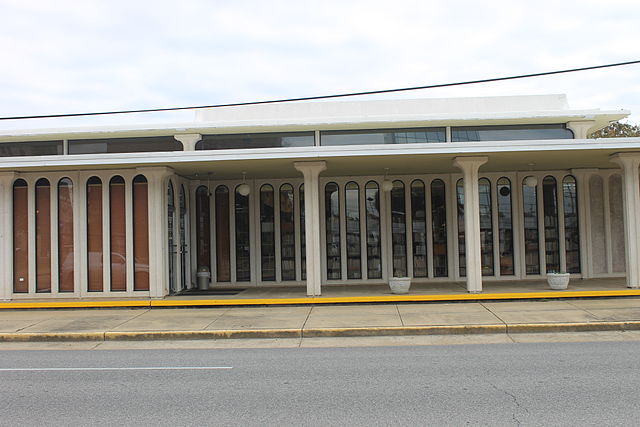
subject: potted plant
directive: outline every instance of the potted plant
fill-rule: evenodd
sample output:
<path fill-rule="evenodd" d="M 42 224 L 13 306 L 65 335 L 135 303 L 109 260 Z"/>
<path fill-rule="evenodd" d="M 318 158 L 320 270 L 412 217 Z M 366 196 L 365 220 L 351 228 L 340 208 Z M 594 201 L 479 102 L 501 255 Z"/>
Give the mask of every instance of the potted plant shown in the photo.
<path fill-rule="evenodd" d="M 404 294 L 408 293 L 410 287 L 411 281 L 411 277 L 390 277 L 389 280 L 389 285 L 392 293 L 397 294 Z"/>
<path fill-rule="evenodd" d="M 551 271 L 547 273 L 547 281 L 551 289 L 558 290 L 563 290 L 567 289 L 569 283 L 570 277 L 570 273 Z"/>

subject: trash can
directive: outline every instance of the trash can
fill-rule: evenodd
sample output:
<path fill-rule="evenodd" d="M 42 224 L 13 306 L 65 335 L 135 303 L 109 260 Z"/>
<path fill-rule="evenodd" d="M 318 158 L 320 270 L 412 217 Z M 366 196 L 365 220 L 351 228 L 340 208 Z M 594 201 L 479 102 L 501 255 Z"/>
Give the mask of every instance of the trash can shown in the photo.
<path fill-rule="evenodd" d="M 200 267 L 198 270 L 197 275 L 196 273 L 197 279 L 198 289 L 203 290 L 208 290 L 211 276 L 210 270 L 206 267 Z"/>

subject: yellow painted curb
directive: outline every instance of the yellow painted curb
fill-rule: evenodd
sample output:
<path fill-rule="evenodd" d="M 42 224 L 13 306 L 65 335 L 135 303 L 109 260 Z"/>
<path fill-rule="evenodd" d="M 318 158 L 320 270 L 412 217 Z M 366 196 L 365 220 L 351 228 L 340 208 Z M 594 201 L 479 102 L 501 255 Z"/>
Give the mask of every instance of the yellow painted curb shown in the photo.
<path fill-rule="evenodd" d="M 29 309 L 36 308 L 40 309 L 53 308 L 98 308 L 121 307 L 150 307 L 150 300 L 117 300 L 115 301 L 58 301 L 36 302 L 8 302 L 0 303 L 0 309 Z"/>

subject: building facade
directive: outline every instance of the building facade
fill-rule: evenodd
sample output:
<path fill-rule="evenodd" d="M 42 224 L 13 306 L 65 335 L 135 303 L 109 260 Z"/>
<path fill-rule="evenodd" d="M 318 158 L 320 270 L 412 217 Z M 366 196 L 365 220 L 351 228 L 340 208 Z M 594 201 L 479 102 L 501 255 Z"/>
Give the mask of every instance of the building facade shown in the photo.
<path fill-rule="evenodd" d="M 159 298 L 197 286 L 197 278 L 210 275 L 210 287 L 305 286 L 309 296 L 320 295 L 323 285 L 353 286 L 388 282 L 388 277 L 411 277 L 413 282 L 466 282 L 469 292 L 482 292 L 482 281 L 542 278 L 547 272 L 570 272 L 574 278 L 627 277 L 628 287 L 639 287 L 640 138 L 587 139 L 588 134 L 628 115 L 628 111 L 570 110 L 563 95 L 282 104 L 200 110 L 193 123 L 150 126 L 12 131 L 0 136 L 0 299 L 31 298 L 134 297 Z"/>

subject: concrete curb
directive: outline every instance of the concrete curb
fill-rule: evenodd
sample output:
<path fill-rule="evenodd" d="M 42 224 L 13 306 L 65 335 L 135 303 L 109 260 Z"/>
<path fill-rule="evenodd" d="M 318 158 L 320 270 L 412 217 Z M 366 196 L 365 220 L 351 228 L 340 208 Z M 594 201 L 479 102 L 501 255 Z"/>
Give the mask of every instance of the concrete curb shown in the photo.
<path fill-rule="evenodd" d="M 549 323 L 466 325 L 403 326 L 397 327 L 355 327 L 333 328 L 279 329 L 217 330 L 179 331 L 127 331 L 44 333 L 0 333 L 0 342 L 53 342 L 112 341 L 145 341 L 180 340 L 237 339 L 347 337 L 398 336 L 427 335 L 502 334 L 615 331 L 627 331 L 640 330 L 640 321 L 615 321 L 609 322 L 561 323 Z"/>

